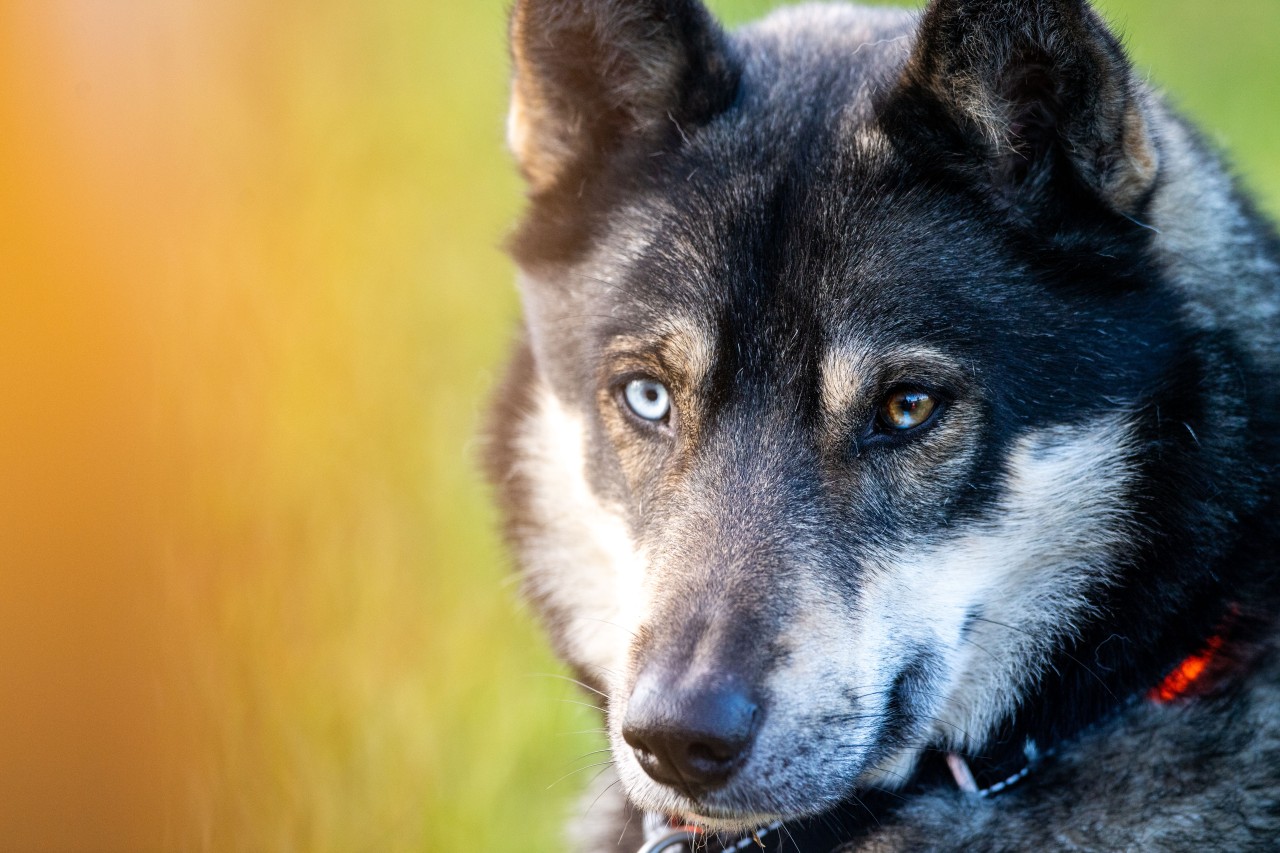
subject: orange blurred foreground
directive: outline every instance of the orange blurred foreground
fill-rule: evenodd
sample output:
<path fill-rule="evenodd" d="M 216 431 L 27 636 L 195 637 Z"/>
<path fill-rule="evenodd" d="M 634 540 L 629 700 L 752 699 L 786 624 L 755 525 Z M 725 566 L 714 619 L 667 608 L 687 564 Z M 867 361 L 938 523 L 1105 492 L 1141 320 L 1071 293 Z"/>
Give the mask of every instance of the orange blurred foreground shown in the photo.
<path fill-rule="evenodd" d="M 0 705 L 0 848 L 7 850 L 79 849 L 136 850 L 172 847 L 177 758 L 186 745 L 165 685 L 165 654 L 175 639 L 162 618 L 165 594 L 159 573 L 168 503 L 177 498 L 172 463 L 177 449 L 161 442 L 164 344 L 157 333 L 178 282 L 172 261 L 189 241 L 193 182 L 180 177 L 199 153 L 185 134 L 180 92 L 193 65 L 191 26 L 165 2 L 45 2 L 0 4 L 0 231 Z"/>

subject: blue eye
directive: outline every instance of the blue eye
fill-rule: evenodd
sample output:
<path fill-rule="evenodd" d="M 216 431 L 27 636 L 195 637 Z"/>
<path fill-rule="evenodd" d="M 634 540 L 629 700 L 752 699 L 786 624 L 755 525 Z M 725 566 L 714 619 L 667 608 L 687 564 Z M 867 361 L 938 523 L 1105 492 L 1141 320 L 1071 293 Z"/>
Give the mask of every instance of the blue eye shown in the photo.
<path fill-rule="evenodd" d="M 646 421 L 659 422 L 665 419 L 670 411 L 670 399 L 668 391 L 662 383 L 652 379 L 640 378 L 628 382 L 623 391 L 623 397 L 628 408 L 638 417 Z"/>

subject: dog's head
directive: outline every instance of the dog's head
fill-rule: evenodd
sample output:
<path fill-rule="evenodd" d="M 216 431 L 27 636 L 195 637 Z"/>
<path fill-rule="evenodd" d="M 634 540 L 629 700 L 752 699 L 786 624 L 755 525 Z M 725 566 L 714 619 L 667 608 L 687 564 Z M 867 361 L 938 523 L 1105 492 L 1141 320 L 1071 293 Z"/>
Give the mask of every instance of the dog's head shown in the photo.
<path fill-rule="evenodd" d="M 515 74 L 508 138 L 530 187 L 531 209 L 514 242 L 526 314 L 526 346 L 498 407 L 497 473 L 526 584 L 566 659 L 604 693 L 613 756 L 630 796 L 642 806 L 728 826 L 819 811 L 865 785 L 894 785 L 924 747 L 979 748 L 1055 665 L 1054 654 L 1099 620 L 1147 531 L 1136 507 L 1149 496 L 1152 446 L 1179 453 L 1204 417 L 1183 329 L 1154 260 L 1146 218 L 1161 166 L 1149 105 L 1115 40 L 1083 0 L 935 0 L 924 13 L 802 6 L 728 36 L 695 0 L 518 0 L 511 25 Z"/>

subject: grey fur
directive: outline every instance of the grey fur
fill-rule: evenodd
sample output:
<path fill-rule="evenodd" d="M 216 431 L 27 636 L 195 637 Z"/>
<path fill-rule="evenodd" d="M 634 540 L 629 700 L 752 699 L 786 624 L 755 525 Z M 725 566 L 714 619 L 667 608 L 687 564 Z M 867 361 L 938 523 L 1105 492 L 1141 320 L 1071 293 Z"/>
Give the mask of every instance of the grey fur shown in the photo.
<path fill-rule="evenodd" d="M 574 834 L 581 850 L 636 847 L 639 809 L 689 816 L 724 831 L 827 813 L 871 793 L 905 784 L 911 792 L 848 831 L 841 851 L 954 850 L 1270 849 L 1280 842 L 1280 691 L 1277 687 L 1276 473 L 1280 466 L 1277 345 L 1280 329 L 1280 245 L 1214 154 L 1130 67 L 1118 43 L 1084 0 L 934 0 L 924 15 L 825 4 L 785 8 L 729 37 L 694 0 L 519 0 L 514 17 L 513 149 L 531 183 L 531 210 L 514 242 L 526 312 L 525 332 L 493 416 L 491 468 L 527 593 L 541 612 L 558 652 L 603 695 L 617 773 Z M 750 744 L 726 780 L 698 785 L 658 772 L 635 744 L 642 711 L 669 722 L 727 683 L 753 704 Z M 927 757 L 940 749 L 980 756 L 1032 735 L 1056 750 L 1013 790 L 984 800 L 918 778 Z M 1202 695 L 1158 706 L 1141 697 L 1216 631 L 1229 642 Z M 885 429 L 878 406 L 900 389 L 926 390 L 941 414 L 905 438 Z M 649 425 L 629 416 L 619 390 L 634 376 L 662 381 L 674 402 L 669 420 Z"/>
<path fill-rule="evenodd" d="M 955 791 L 942 791 L 910 800 L 892 822 L 885 822 L 864 840 L 839 849 L 844 853 L 878 853 L 890 851 L 1033 850 L 1090 851 L 1143 850 L 1182 851 L 1274 851 L 1280 836 L 1280 790 L 1277 786 L 1276 756 L 1280 754 L 1280 693 L 1274 661 L 1256 674 L 1248 689 L 1227 703 L 1202 703 L 1173 708 L 1139 704 L 1117 721 L 1089 732 L 1038 771 L 1028 785 L 989 800 L 978 800 Z"/>

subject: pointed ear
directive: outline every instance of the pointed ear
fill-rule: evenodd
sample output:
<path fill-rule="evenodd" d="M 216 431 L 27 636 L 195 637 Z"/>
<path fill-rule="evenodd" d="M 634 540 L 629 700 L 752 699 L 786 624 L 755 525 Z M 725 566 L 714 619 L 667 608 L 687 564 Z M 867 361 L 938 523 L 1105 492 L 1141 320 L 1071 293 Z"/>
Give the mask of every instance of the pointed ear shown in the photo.
<path fill-rule="evenodd" d="M 977 146 L 979 165 L 997 198 L 1017 214 L 1025 215 L 1067 185 L 1061 181 L 1073 176 L 1113 211 L 1130 215 L 1138 210 L 1154 185 L 1159 165 L 1158 149 L 1145 113 L 1143 96 L 1122 48 L 1086 0 L 933 0 L 925 12 L 906 76 L 909 84 L 923 89 Z"/>
<path fill-rule="evenodd" d="M 572 172 L 581 175 L 631 139 L 678 134 L 726 109 L 735 95 L 737 76 L 721 31 L 698 0 L 517 0 L 510 23 L 514 76 L 508 126 L 508 142 L 534 192 L 547 190 L 566 180 Z"/>

